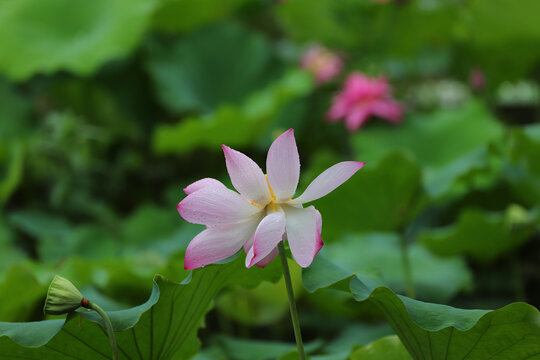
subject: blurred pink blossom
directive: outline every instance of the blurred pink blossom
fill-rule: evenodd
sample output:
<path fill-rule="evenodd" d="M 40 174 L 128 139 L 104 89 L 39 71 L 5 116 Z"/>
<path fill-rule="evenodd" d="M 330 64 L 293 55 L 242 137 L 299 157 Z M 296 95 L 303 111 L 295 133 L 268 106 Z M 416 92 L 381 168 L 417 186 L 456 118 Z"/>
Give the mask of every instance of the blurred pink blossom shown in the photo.
<path fill-rule="evenodd" d="M 343 66 L 343 62 L 337 55 L 326 48 L 319 45 L 312 45 L 302 56 L 300 62 L 300 66 L 304 69 L 311 71 L 314 74 L 316 82 L 320 84 L 328 82 L 341 72 Z"/>
<path fill-rule="evenodd" d="M 350 74 L 345 83 L 344 89 L 334 97 L 332 106 L 327 114 L 330 121 L 335 122 L 341 118 L 345 118 L 346 128 L 350 131 L 354 131 L 361 127 L 367 120 L 372 115 L 385 119 L 392 123 L 396 123 L 400 122 L 403 113 L 401 105 L 392 98 L 390 86 L 384 77 L 372 78 L 360 73 L 355 72 Z"/>
<path fill-rule="evenodd" d="M 179 214 L 187 221 L 198 224 L 202 224 L 207 227 L 191 241 L 186 250 L 184 265 L 185 269 L 193 269 L 217 262 L 231 256 L 243 247 L 246 254 L 246 268 L 255 265 L 263 267 L 272 261 L 278 254 L 278 243 L 287 240 L 294 260 L 302 267 L 308 267 L 323 245 L 321 237 L 322 223 L 321 214 L 312 206 L 304 207 L 305 203 L 311 202 L 328 194 L 345 182 L 363 166 L 364 162 L 350 161 L 341 162 L 329 168 L 312 181 L 302 195 L 293 199 L 298 184 L 300 171 L 300 161 L 293 130 L 290 129 L 278 137 L 271 145 L 266 160 L 266 176 L 258 165 L 246 155 L 223 145 L 227 169 L 233 185 L 239 193 L 229 189 L 217 180 L 208 178 L 197 181 L 184 189 L 187 195 L 178 205 Z"/>
<path fill-rule="evenodd" d="M 469 82 L 474 91 L 479 91 L 483 90 L 486 84 L 486 78 L 484 72 L 479 68 L 473 68 L 470 73 L 469 76 Z"/>

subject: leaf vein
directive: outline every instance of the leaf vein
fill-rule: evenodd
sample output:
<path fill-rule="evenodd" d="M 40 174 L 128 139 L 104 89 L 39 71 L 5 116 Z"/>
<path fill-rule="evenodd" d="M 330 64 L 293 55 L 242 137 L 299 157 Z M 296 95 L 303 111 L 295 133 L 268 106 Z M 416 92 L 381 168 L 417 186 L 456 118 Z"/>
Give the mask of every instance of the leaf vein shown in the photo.
<path fill-rule="evenodd" d="M 447 343 L 446 347 L 444 360 L 447 360 L 448 354 L 449 349 L 451 340 L 454 334 L 455 327 L 450 327 L 450 334 L 449 334 Z"/>
<path fill-rule="evenodd" d="M 107 359 L 109 359 L 109 356 L 106 355 L 88 343 L 74 334 L 70 332 L 64 328 L 62 328 L 62 330 L 77 340 L 85 345 L 89 348 L 93 350 L 97 353 L 101 355 L 103 357 Z M 97 326 L 99 326 L 98 324 Z"/>
<path fill-rule="evenodd" d="M 138 342 L 135 332 L 135 328 L 133 327 L 132 326 L 131 330 L 135 346 L 140 359 L 140 360 L 144 360 L 142 356 L 142 355 Z"/>

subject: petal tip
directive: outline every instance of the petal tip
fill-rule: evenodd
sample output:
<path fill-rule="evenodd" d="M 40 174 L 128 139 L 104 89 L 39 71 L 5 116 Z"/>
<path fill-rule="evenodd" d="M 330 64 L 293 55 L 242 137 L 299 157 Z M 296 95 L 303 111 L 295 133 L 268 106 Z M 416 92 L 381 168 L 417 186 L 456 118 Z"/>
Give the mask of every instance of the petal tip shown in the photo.
<path fill-rule="evenodd" d="M 246 261 L 245 264 L 246 268 L 251 268 L 254 264 L 254 260 L 255 256 L 254 255 L 251 259 L 247 258 L 246 257 Z"/>
<path fill-rule="evenodd" d="M 362 168 L 366 163 L 367 162 L 362 162 L 356 161 L 357 167 L 358 165 L 358 170 Z"/>
<path fill-rule="evenodd" d="M 281 134 L 276 138 L 276 140 L 283 137 L 283 138 L 291 136 L 294 138 L 294 128 L 291 128 Z"/>
<path fill-rule="evenodd" d="M 303 262 L 301 263 L 297 261 L 298 265 L 303 268 L 306 268 L 310 266 L 313 261 L 313 258 L 311 261 L 304 263 Z"/>
<path fill-rule="evenodd" d="M 257 255 L 254 250 L 254 247 L 253 250 L 253 256 L 249 257 L 249 255 L 246 259 L 246 266 L 247 268 L 251 268 L 254 264 L 255 266 L 255 260 L 257 256 Z"/>

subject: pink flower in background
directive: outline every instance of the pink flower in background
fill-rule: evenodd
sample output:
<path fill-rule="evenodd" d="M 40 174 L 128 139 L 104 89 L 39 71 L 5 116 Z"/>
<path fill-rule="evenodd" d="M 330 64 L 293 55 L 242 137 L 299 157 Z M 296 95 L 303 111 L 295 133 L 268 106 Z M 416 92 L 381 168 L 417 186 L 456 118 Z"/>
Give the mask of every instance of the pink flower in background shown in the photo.
<path fill-rule="evenodd" d="M 321 237 L 322 223 L 321 214 L 312 206 L 304 208 L 303 204 L 325 196 L 347 180 L 365 164 L 354 161 L 341 162 L 331 167 L 318 176 L 307 188 L 301 196 L 293 199 L 299 179 L 300 164 L 293 128 L 278 137 L 271 145 L 267 155 L 266 166 L 267 176 L 254 161 L 242 153 L 223 145 L 227 169 L 233 185 L 240 194 L 227 188 L 217 180 L 208 178 L 197 181 L 184 189 L 187 195 L 178 205 L 179 214 L 188 222 L 206 225 L 206 229 L 197 235 L 190 243 L 186 251 L 184 265 L 185 269 L 193 269 L 217 262 L 231 256 L 243 247 L 246 254 L 246 267 L 257 265 L 263 267 L 272 261 L 278 254 L 277 246 L 281 240 L 287 240 L 294 259 L 301 267 L 308 267 L 323 245 Z"/>
<path fill-rule="evenodd" d="M 346 128 L 350 131 L 355 131 L 365 123 L 369 117 L 373 115 L 389 121 L 393 123 L 399 123 L 402 117 L 402 109 L 399 103 L 392 98 L 389 85 L 386 79 L 382 77 L 376 78 L 371 78 L 365 75 L 355 72 L 350 75 L 345 83 L 344 89 L 333 99 L 333 103 L 327 115 L 331 122 L 344 118 L 346 123 Z"/>
<path fill-rule="evenodd" d="M 484 72 L 480 69 L 478 68 L 474 68 L 470 71 L 469 78 L 469 83 L 472 88 L 476 91 L 480 91 L 483 90 L 486 84 L 486 80 Z"/>
<path fill-rule="evenodd" d="M 304 69 L 311 71 L 314 74 L 316 82 L 320 84 L 328 82 L 341 72 L 343 66 L 343 62 L 337 55 L 325 48 L 319 45 L 312 45 L 302 56 L 300 62 L 300 66 Z"/>

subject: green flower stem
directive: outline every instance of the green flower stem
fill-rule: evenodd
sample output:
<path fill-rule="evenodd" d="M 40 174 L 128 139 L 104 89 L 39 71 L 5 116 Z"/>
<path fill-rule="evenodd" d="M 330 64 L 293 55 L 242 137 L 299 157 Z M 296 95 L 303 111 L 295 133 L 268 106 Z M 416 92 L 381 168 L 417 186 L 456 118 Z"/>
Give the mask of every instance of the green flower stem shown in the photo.
<path fill-rule="evenodd" d="M 412 274 L 412 270 L 410 262 L 409 249 L 406 238 L 403 234 L 400 236 L 401 246 L 401 250 L 403 270 L 405 279 L 406 289 L 406 295 L 414 300 L 415 297 L 415 291 L 413 279 Z"/>
<path fill-rule="evenodd" d="M 285 250 L 283 241 L 280 241 L 278 245 L 279 252 L 283 270 L 283 273 L 287 290 L 289 304 L 293 326 L 295 338 L 297 344 L 299 356 L 300 360 L 305 360 L 306 358 L 304 350 L 300 327 L 296 305 L 295 299 L 293 291 L 291 278 L 289 269 Z"/>
<path fill-rule="evenodd" d="M 107 332 L 110 342 L 112 350 L 112 360 L 118 360 L 118 350 L 113 327 L 109 317 L 103 309 L 93 302 L 89 302 L 88 308 L 94 310 L 102 317 L 106 327 Z"/>

